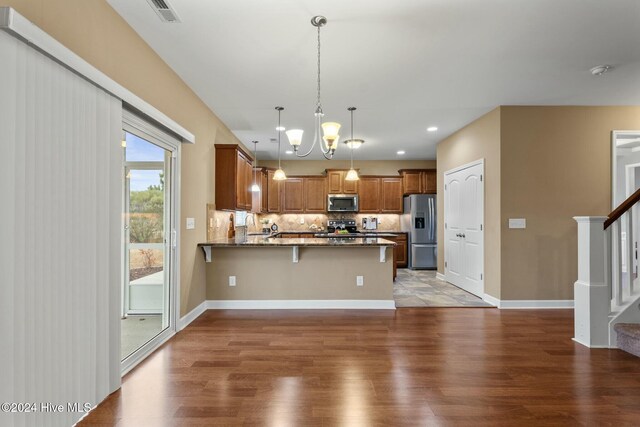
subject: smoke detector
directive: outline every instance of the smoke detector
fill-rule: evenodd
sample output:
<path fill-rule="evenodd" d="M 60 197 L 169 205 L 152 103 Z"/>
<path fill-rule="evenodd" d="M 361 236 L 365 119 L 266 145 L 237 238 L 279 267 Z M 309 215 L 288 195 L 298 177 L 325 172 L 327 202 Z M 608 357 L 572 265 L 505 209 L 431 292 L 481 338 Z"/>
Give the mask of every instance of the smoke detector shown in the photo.
<path fill-rule="evenodd" d="M 148 2 L 163 22 L 168 23 L 179 23 L 181 22 L 177 14 L 171 5 L 165 0 L 148 0 Z"/>
<path fill-rule="evenodd" d="M 595 76 L 600 76 L 612 70 L 614 66 L 608 65 L 600 65 L 598 66 L 594 67 L 589 71 Z"/>

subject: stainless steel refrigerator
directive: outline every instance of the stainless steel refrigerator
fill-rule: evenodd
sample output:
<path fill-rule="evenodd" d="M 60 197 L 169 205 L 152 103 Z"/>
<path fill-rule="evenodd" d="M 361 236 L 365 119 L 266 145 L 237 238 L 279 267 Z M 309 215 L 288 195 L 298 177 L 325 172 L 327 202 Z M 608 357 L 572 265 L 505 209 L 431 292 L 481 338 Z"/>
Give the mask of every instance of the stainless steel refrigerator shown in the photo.
<path fill-rule="evenodd" d="M 404 212 L 401 218 L 401 222 L 402 230 L 408 232 L 409 256 L 409 268 L 414 269 L 433 269 L 437 268 L 437 222 L 436 195 L 410 195 L 404 197 Z"/>

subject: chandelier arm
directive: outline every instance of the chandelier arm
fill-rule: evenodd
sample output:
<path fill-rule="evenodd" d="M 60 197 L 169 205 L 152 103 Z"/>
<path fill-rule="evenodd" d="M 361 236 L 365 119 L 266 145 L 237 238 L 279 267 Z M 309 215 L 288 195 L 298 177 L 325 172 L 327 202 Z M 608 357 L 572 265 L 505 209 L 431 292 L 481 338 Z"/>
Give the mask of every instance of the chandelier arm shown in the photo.
<path fill-rule="evenodd" d="M 298 154 L 297 150 L 295 153 L 296 157 L 303 158 L 309 156 L 313 150 L 315 146 L 320 140 L 319 135 L 321 135 L 321 119 L 318 115 L 316 118 L 316 122 L 314 138 L 313 142 L 309 150 L 304 154 Z M 331 157 L 325 157 L 330 151 L 330 149 L 325 150 L 322 146 L 321 142 L 319 146 L 324 157 L 330 161 Z"/>

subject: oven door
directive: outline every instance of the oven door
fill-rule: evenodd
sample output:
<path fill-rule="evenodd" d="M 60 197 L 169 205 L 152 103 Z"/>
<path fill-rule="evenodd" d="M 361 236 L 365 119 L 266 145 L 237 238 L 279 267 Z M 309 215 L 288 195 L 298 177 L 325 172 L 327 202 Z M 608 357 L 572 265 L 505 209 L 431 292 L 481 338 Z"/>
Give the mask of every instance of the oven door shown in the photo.
<path fill-rule="evenodd" d="M 335 195 L 328 195 L 328 212 L 358 212 L 358 195 Z"/>

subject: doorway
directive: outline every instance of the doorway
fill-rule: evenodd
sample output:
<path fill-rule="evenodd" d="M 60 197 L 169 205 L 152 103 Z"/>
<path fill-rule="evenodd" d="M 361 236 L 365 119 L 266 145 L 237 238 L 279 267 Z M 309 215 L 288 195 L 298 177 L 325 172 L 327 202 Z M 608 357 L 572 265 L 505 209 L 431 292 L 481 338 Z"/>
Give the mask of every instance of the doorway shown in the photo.
<path fill-rule="evenodd" d="M 121 287 L 121 357 L 123 374 L 143 359 L 163 342 L 175 333 L 176 327 L 176 190 L 175 170 L 178 145 L 172 143 L 169 135 L 164 136 L 161 131 L 129 116 L 125 116 L 123 146 L 124 155 L 123 222 L 123 271 Z"/>
<path fill-rule="evenodd" d="M 640 187 L 640 131 L 612 131 L 612 210 L 622 203 Z M 630 282 L 637 280 L 638 270 L 638 243 L 640 239 L 640 210 L 638 206 L 634 206 L 631 211 L 632 215 L 624 214 L 622 218 L 622 229 L 620 235 L 621 263 L 620 276 L 623 286 L 623 294 L 630 295 Z M 627 225 L 631 217 L 634 221 L 631 225 L 632 235 L 627 237 Z M 631 259 L 632 265 L 628 265 L 629 251 L 633 251 Z M 617 236 L 613 235 L 614 243 Z M 615 259 L 612 265 L 617 265 Z"/>
<path fill-rule="evenodd" d="M 481 298 L 484 297 L 484 186 L 484 161 L 480 160 L 445 172 L 444 177 L 444 223 L 445 281 Z"/>

